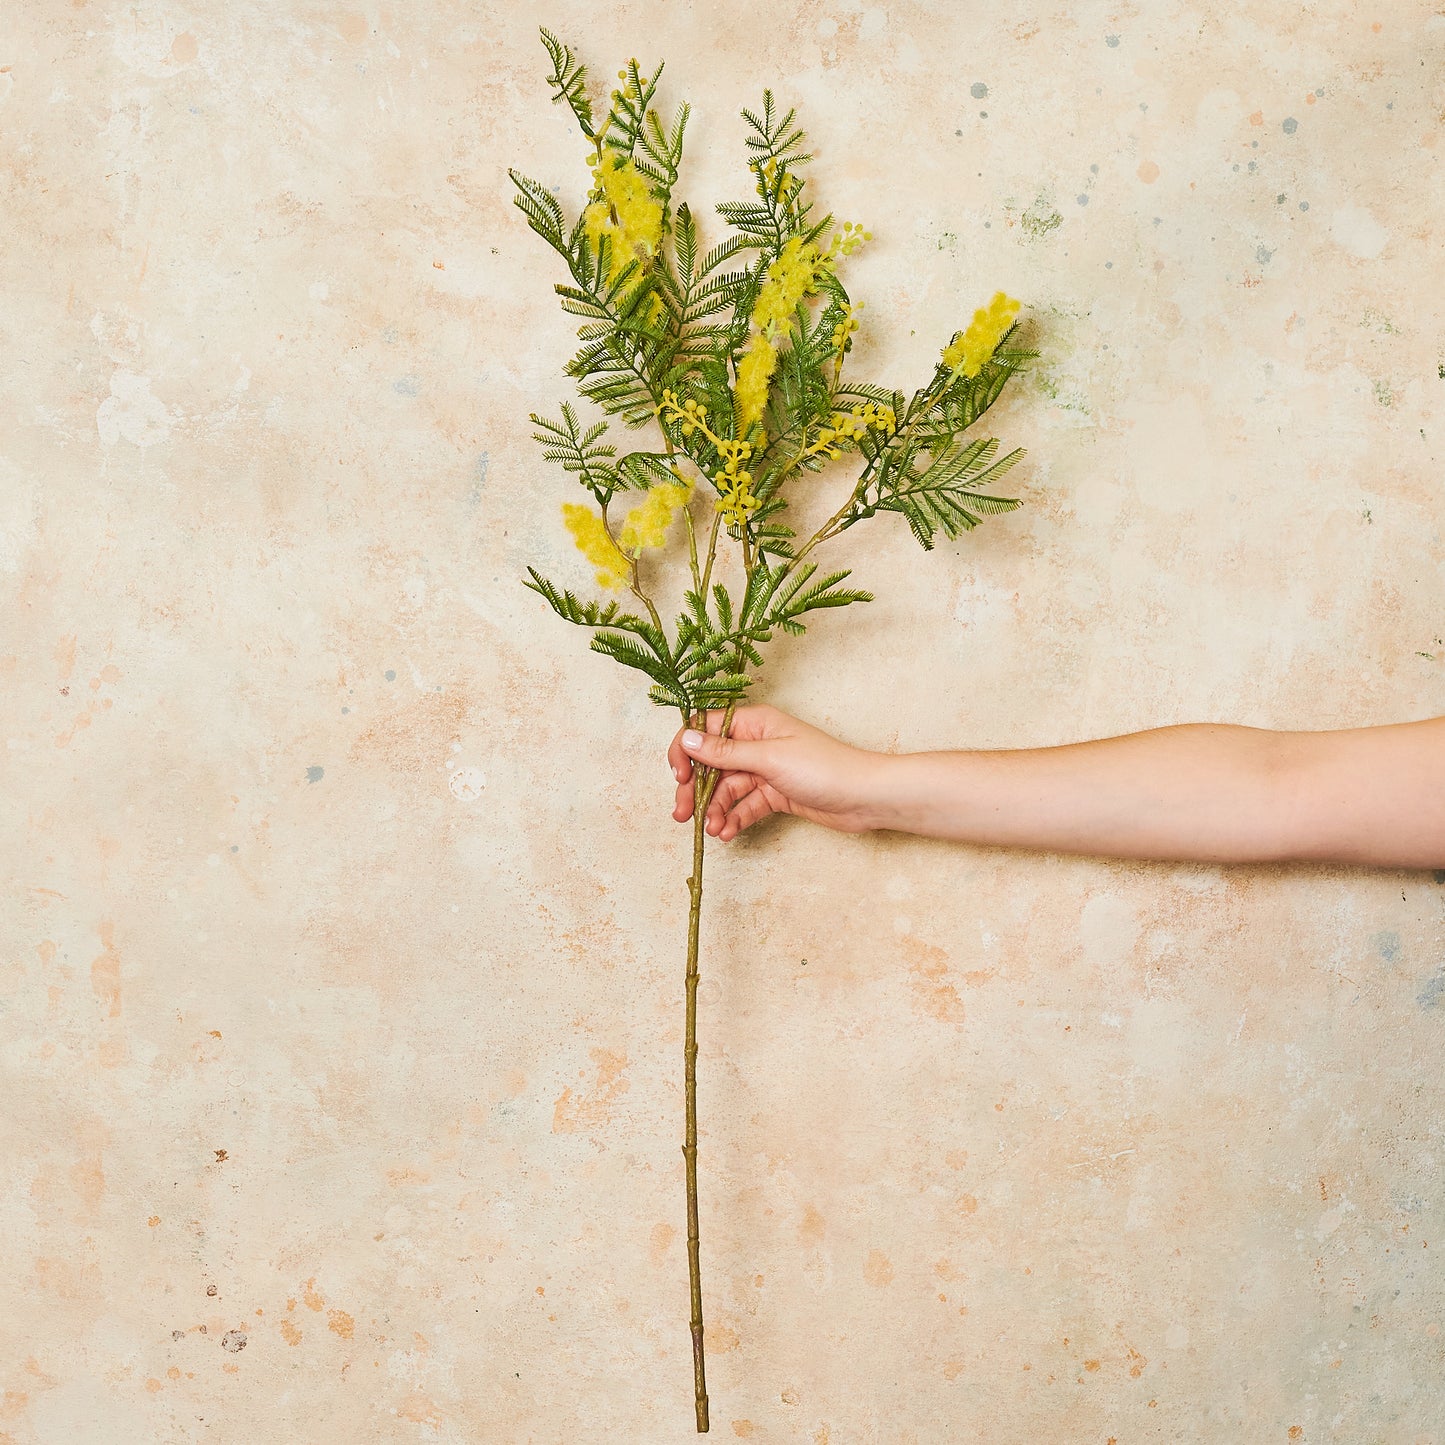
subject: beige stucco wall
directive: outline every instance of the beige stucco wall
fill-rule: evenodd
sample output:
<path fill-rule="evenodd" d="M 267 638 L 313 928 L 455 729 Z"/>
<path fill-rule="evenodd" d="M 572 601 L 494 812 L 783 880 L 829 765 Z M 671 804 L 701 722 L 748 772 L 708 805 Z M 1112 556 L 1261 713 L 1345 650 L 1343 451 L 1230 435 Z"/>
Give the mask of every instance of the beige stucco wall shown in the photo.
<path fill-rule="evenodd" d="M 776 648 L 759 694 L 869 747 L 1035 746 L 1195 719 L 1308 730 L 1445 713 L 1440 439 L 1442 18 L 1423 2 L 1312 6 L 829 4 L 360 5 L 10 0 L 0 30 L 0 514 L 3 920 L 0 986 L 0 1443 L 679 1441 L 692 1437 L 682 1182 L 682 948 L 689 830 L 674 824 L 663 747 L 676 722 L 518 584 L 526 562 L 587 587 L 524 418 L 561 400 L 569 331 L 548 290 L 559 271 L 509 203 L 508 163 L 581 200 L 583 147 L 546 96 L 536 20 L 559 28 L 607 78 L 626 55 L 669 60 L 664 96 L 694 102 L 686 191 L 701 210 L 745 192 L 738 111 L 769 85 L 804 109 L 824 203 L 875 231 L 849 275 L 866 308 L 858 371 L 911 387 L 955 327 L 998 286 L 1023 299 L 1041 360 L 990 417 L 1002 440 L 1030 448 L 1006 489 L 1028 505 L 925 557 L 897 519 L 877 518 L 834 552 L 879 598 Z M 702 1235 L 714 1435 L 771 1442 L 1445 1442 L 1443 888 L 1431 873 L 1157 865 L 989 852 L 892 835 L 850 839 L 782 819 L 710 852 L 701 1005 Z"/>

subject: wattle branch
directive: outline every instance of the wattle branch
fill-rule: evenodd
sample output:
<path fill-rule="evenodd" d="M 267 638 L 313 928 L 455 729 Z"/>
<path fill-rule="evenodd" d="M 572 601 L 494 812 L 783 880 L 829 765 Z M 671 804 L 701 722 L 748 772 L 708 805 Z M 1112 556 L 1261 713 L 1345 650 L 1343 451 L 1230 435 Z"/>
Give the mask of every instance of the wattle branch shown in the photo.
<path fill-rule="evenodd" d="M 532 416 L 544 456 L 578 483 L 591 501 L 563 503 L 564 522 L 603 590 L 630 592 L 642 611 L 623 612 L 617 601 L 586 601 L 529 566 L 527 583 L 562 619 L 591 631 L 591 649 L 647 676 L 649 697 L 700 728 L 717 708 L 727 737 L 776 631 L 802 635 L 810 613 L 872 600 L 872 593 L 844 586 L 849 570 L 819 573 L 815 549 L 878 512 L 898 512 L 926 550 L 940 529 L 951 538 L 1020 502 L 978 490 L 1001 476 L 1023 453 L 999 454 L 995 439 L 963 437 L 1032 353 L 1008 345 L 1019 304 L 1000 293 L 950 340 L 929 383 L 911 396 L 868 383 L 843 385 L 844 361 L 853 350 L 858 311 L 838 277 L 840 265 L 870 233 L 816 212 L 800 171 L 809 160 L 794 110 L 780 111 L 767 91 L 760 111 L 744 110 L 753 198 L 716 207 L 731 233 L 704 254 L 690 208 L 673 202 L 689 111 L 684 104 L 666 127 L 653 106 L 663 66 L 647 75 L 630 59 L 598 120 L 584 68 L 568 47 L 544 29 L 553 99 L 569 107 L 588 146 L 592 183 L 582 212 L 569 225 L 551 189 L 513 171 L 517 203 L 533 230 L 565 261 L 568 279 L 554 287 L 564 310 L 579 318 L 579 348 L 564 370 L 604 418 L 585 426 L 565 401 L 558 421 Z M 700 926 L 707 817 L 722 771 L 695 767 L 685 990 L 685 1162 L 690 1311 L 697 1430 L 708 1430 L 698 1218 L 696 1061 Z M 851 456 L 862 464 L 841 505 L 801 544 L 786 519 L 797 484 Z M 671 635 L 643 573 L 644 558 L 660 560 L 679 511 L 685 523 L 689 582 Z M 662 449 L 619 453 L 607 439 L 609 418 L 661 430 Z M 725 539 L 736 544 L 742 588 L 735 596 L 716 574 Z M 704 552 L 691 508 L 710 488 L 711 514 Z M 629 490 L 642 498 L 619 518 L 616 498 Z"/>

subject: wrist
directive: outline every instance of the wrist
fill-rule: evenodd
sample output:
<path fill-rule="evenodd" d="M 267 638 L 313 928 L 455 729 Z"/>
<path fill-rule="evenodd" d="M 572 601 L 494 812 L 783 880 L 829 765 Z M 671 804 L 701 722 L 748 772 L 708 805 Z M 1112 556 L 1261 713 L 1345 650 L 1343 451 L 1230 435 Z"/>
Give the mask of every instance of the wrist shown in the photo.
<path fill-rule="evenodd" d="M 856 809 L 862 831 L 886 830 L 909 831 L 912 755 L 863 751 L 859 771 L 859 783 Z"/>

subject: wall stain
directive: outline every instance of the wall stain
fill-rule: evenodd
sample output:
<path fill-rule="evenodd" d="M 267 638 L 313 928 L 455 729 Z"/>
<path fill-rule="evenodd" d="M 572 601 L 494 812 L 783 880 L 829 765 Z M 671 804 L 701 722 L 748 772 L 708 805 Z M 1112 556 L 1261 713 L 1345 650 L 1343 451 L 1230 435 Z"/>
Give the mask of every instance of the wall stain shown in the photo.
<path fill-rule="evenodd" d="M 565 1087 L 554 1105 L 553 1133 L 589 1133 L 605 1127 L 622 1095 L 628 1091 L 630 1083 L 623 1073 L 628 1063 L 626 1054 L 594 1046 L 589 1053 L 597 1067 L 594 1081 L 588 1092 L 574 1096 L 570 1085 Z"/>

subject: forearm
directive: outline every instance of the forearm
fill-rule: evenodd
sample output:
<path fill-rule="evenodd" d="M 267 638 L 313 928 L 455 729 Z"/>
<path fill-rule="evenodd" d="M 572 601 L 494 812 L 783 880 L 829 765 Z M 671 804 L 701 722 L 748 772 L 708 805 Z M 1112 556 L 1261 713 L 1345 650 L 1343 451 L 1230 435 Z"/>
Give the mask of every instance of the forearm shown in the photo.
<path fill-rule="evenodd" d="M 918 753 L 881 758 L 878 827 L 980 844 L 1114 857 L 1209 861 L 1265 861 L 1308 855 L 1317 825 L 1303 780 L 1310 749 L 1299 740 L 1329 735 L 1282 733 L 1230 724 L 1187 724 L 1061 746 L 1014 750 Z"/>

